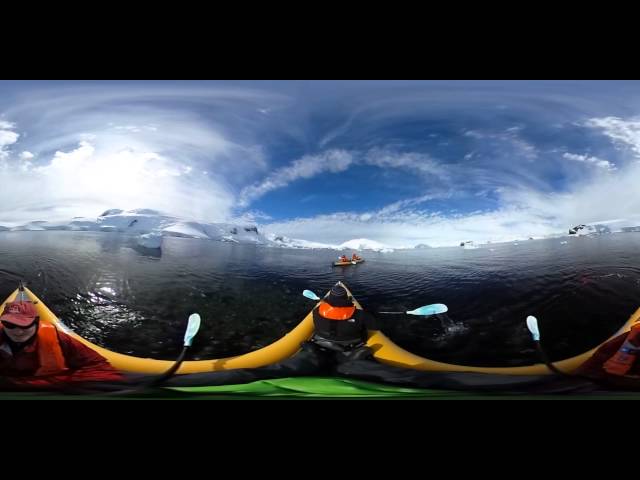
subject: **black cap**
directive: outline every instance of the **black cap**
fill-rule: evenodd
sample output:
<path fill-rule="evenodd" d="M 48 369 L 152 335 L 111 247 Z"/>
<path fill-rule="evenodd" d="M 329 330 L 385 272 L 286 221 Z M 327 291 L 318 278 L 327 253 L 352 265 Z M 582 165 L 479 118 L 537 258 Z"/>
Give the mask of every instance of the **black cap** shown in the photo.
<path fill-rule="evenodd" d="M 336 284 L 331 290 L 329 295 L 326 300 L 326 302 L 335 307 L 345 307 L 353 305 L 352 298 L 348 294 L 346 290 L 342 285 Z"/>

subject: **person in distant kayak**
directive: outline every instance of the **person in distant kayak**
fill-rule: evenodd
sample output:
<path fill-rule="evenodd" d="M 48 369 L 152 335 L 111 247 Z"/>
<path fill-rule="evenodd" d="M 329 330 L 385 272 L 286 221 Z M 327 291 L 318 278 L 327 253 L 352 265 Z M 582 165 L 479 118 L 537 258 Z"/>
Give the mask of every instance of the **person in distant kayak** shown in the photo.
<path fill-rule="evenodd" d="M 350 261 L 346 255 L 343 255 L 339 257 L 339 261 L 342 262 L 350 262 Z"/>
<path fill-rule="evenodd" d="M 32 302 L 24 301 L 7 302 L 0 318 L 0 377 L 0 389 L 5 390 L 58 389 L 63 390 L 76 385 L 104 381 L 118 381 L 122 379 L 122 375 L 112 367 L 106 359 L 93 350 L 58 329 L 54 325 L 40 322 L 35 306 Z"/>
<path fill-rule="evenodd" d="M 353 253 L 352 257 L 352 261 L 359 261 L 363 259 L 360 257 L 355 253 Z"/>

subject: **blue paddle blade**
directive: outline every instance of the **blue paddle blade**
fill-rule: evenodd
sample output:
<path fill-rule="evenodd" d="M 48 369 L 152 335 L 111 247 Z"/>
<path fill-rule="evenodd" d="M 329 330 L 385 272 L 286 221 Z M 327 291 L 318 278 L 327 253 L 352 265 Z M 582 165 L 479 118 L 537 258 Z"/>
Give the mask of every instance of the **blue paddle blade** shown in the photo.
<path fill-rule="evenodd" d="M 304 290 L 303 292 L 303 296 L 304 296 L 307 298 L 314 300 L 320 300 L 320 298 L 313 292 L 309 290 Z"/>
<path fill-rule="evenodd" d="M 184 346 L 191 346 L 193 339 L 197 333 L 199 329 L 201 322 L 201 317 L 196 313 L 189 316 L 187 329 L 185 333 L 184 340 Z"/>
<path fill-rule="evenodd" d="M 540 333 L 539 331 L 537 318 L 533 316 L 528 316 L 526 320 L 527 327 L 531 333 L 534 341 L 539 341 L 540 339 Z"/>
<path fill-rule="evenodd" d="M 425 316 L 437 314 L 444 313 L 448 311 L 448 307 L 443 304 L 433 304 L 429 305 L 423 306 L 411 311 L 407 311 L 406 314 L 422 316 Z"/>

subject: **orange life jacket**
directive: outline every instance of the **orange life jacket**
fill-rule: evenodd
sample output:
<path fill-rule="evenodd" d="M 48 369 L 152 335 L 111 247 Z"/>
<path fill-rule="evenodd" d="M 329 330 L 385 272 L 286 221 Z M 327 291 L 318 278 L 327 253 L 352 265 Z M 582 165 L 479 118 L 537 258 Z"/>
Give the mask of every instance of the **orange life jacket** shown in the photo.
<path fill-rule="evenodd" d="M 640 353 L 640 325 L 636 324 L 628 334 L 623 344 L 613 356 L 603 364 L 603 369 L 610 374 L 623 376 L 626 375 L 633 366 L 637 357 Z"/>
<path fill-rule="evenodd" d="M 341 307 L 335 307 L 325 302 L 321 302 L 318 310 L 321 316 L 327 319 L 334 320 L 347 320 L 351 318 L 355 312 L 355 306 Z"/>
<path fill-rule="evenodd" d="M 67 369 L 63 353 L 60 344 L 55 326 L 47 323 L 40 323 L 36 338 L 39 363 L 39 367 L 35 374 L 37 376 L 49 375 L 59 373 Z"/>

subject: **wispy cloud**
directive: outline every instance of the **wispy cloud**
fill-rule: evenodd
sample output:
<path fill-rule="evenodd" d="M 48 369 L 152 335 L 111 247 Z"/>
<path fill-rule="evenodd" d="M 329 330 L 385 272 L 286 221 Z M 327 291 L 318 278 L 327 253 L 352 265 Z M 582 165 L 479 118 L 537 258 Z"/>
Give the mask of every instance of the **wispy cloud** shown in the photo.
<path fill-rule="evenodd" d="M 464 136 L 485 142 L 489 140 L 500 142 L 508 145 L 523 158 L 534 159 L 538 157 L 538 152 L 535 146 L 529 142 L 520 137 L 520 132 L 525 128 L 521 126 L 513 126 L 498 132 L 492 131 L 467 130 L 463 132 Z"/>
<path fill-rule="evenodd" d="M 353 166 L 360 165 L 372 166 L 387 169 L 402 169 L 426 176 L 436 176 L 446 180 L 449 176 L 447 168 L 441 165 L 427 154 L 414 152 L 403 153 L 381 148 L 374 148 L 364 153 L 354 151 L 336 150 L 329 150 L 316 155 L 306 155 L 273 172 L 260 182 L 245 188 L 241 192 L 239 205 L 244 208 L 269 192 L 283 188 L 300 179 L 309 179 L 324 173 L 337 173 L 344 172 Z M 306 202 L 310 199 L 307 195 Z"/>
<path fill-rule="evenodd" d="M 16 127 L 13 123 L 5 121 L 0 121 L 0 160 L 6 159 L 9 155 L 7 147 L 17 142 L 20 135 L 12 130 Z"/>
<path fill-rule="evenodd" d="M 231 221 L 235 222 L 251 224 L 262 223 L 268 222 L 274 219 L 269 215 L 264 212 L 257 210 L 252 210 L 250 211 L 246 211 L 239 215 L 232 217 Z"/>
<path fill-rule="evenodd" d="M 339 212 L 332 214 L 270 223 L 265 226 L 269 231 L 278 232 L 290 237 L 333 244 L 341 243 L 352 238 L 368 238 L 397 248 L 410 247 L 423 243 L 433 246 L 456 246 L 462 241 L 491 242 L 507 241 L 565 233 L 574 224 L 604 221 L 614 218 L 636 217 L 640 211 L 640 164 L 631 164 L 604 177 L 599 177 L 573 185 L 566 192 L 542 192 L 534 189 L 512 188 L 503 188 L 499 190 L 500 207 L 490 211 L 453 215 L 445 215 L 412 208 L 431 199 L 429 195 L 396 202 L 378 210 L 365 213 Z"/>
<path fill-rule="evenodd" d="M 610 117 L 592 118 L 585 122 L 586 126 L 602 130 L 603 133 L 619 145 L 628 147 L 634 152 L 636 156 L 640 156 L 640 120 L 635 118 L 626 120 L 621 118 L 609 116 Z"/>
<path fill-rule="evenodd" d="M 600 168 L 611 171 L 616 169 L 614 164 L 606 160 L 601 159 L 597 157 L 593 156 L 584 155 L 568 153 L 564 153 L 563 158 L 573 161 L 581 162 L 593 165 Z"/>
<path fill-rule="evenodd" d="M 115 150 L 97 146 L 87 141 L 81 141 L 76 147 L 68 151 L 59 150 L 46 162 L 34 165 L 28 155 L 17 156 L 0 175 L 0 180 L 3 184 L 3 219 L 30 220 L 34 213 L 46 209 L 48 221 L 75 216 L 96 216 L 106 208 L 115 207 L 128 209 L 144 206 L 187 217 L 210 221 L 221 221 L 229 217 L 233 203 L 234 194 L 221 185 L 194 174 L 190 168 L 177 164 L 157 153 L 129 148 Z"/>
<path fill-rule="evenodd" d="M 299 179 L 308 179 L 318 175 L 324 172 L 336 173 L 344 171 L 349 168 L 353 161 L 353 157 L 351 153 L 343 150 L 332 150 L 316 155 L 306 155 L 301 158 L 294 161 L 290 164 L 273 172 L 265 179 L 261 182 L 243 189 L 240 195 L 239 206 L 246 207 L 254 200 L 262 196 L 271 191 L 288 186 L 290 183 Z"/>
<path fill-rule="evenodd" d="M 371 219 L 373 216 L 380 217 L 384 217 L 401 212 L 405 215 L 407 214 L 407 209 L 411 208 L 437 198 L 440 199 L 451 194 L 443 195 L 436 195 L 428 194 L 422 196 L 401 200 L 387 205 L 375 212 L 367 214 Z"/>
<path fill-rule="evenodd" d="M 373 148 L 366 153 L 363 158 L 363 164 L 386 168 L 398 168 L 407 169 L 424 174 L 432 175 L 443 178 L 448 176 L 447 169 L 443 165 L 426 153 L 413 152 L 403 153 L 381 148 Z"/>

